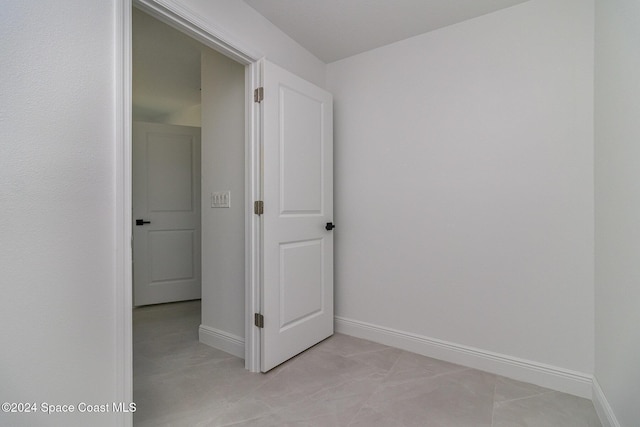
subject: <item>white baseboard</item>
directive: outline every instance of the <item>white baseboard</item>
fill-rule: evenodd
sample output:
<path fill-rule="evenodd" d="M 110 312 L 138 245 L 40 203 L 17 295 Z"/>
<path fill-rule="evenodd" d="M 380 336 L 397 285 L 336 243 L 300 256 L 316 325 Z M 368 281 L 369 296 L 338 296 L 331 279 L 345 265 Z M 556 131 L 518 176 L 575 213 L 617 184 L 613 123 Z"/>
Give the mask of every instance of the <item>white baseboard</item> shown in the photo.
<path fill-rule="evenodd" d="M 245 343 L 243 338 L 220 330 L 203 325 L 200 325 L 199 330 L 199 341 L 202 343 L 223 351 L 240 358 L 244 359 L 245 355 Z"/>
<path fill-rule="evenodd" d="M 620 427 L 620 423 L 618 422 L 616 417 L 607 399 L 596 378 L 594 376 L 593 381 L 593 395 L 592 400 L 597 413 L 603 426 L 604 427 Z"/>
<path fill-rule="evenodd" d="M 373 341 L 430 357 L 488 372 L 585 398 L 592 399 L 592 375 L 565 369 L 536 362 L 444 341 L 341 317 L 335 316 L 335 330 L 340 333 Z"/>

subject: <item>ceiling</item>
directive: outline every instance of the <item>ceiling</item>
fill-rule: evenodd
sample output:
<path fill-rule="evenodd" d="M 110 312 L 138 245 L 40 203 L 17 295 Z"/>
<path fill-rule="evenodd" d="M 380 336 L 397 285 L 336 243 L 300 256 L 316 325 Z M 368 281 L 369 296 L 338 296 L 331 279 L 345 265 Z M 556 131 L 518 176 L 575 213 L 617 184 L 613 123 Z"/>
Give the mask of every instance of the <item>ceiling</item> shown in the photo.
<path fill-rule="evenodd" d="M 529 0 L 243 0 L 292 38 L 324 62 L 328 63 L 430 31 L 483 15 L 524 2 Z"/>
<path fill-rule="evenodd" d="M 378 47 L 520 3 L 527 0 L 243 0 L 323 61 L 328 63 Z M 185 110 L 200 103 L 200 50 L 208 48 L 179 31 L 134 8 L 133 15 L 133 110 L 134 120 L 156 121 L 173 113 Z"/>

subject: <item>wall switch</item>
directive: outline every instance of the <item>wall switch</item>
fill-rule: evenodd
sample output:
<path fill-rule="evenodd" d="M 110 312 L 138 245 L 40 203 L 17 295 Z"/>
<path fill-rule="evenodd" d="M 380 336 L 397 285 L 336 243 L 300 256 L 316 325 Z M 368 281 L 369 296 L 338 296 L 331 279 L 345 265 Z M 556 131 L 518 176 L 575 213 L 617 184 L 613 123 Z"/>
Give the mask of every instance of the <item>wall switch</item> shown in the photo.
<path fill-rule="evenodd" d="M 230 190 L 225 192 L 215 192 L 211 193 L 211 208 L 230 208 Z"/>

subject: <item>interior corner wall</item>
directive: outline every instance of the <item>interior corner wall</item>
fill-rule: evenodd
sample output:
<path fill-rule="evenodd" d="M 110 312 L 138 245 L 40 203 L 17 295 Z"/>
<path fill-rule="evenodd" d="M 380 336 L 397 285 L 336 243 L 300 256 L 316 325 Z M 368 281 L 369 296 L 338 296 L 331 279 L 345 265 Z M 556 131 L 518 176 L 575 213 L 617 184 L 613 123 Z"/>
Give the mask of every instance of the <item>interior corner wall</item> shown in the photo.
<path fill-rule="evenodd" d="M 535 0 L 329 64 L 327 68 L 327 87 L 335 95 L 335 218 L 339 231 L 336 237 L 336 316 L 354 324 L 431 340 L 486 354 L 579 374 L 588 390 L 594 367 L 593 36 L 594 4 L 590 0 Z"/>
<path fill-rule="evenodd" d="M 163 3 L 172 3 L 181 9 L 202 18 L 202 22 L 211 23 L 226 36 L 243 47 L 249 48 L 257 54 L 266 57 L 272 62 L 305 79 L 321 87 L 325 87 L 326 65 L 243 1 L 231 0 L 214 1 L 206 0 L 164 0 Z"/>
<path fill-rule="evenodd" d="M 197 104 L 187 108 L 158 118 L 157 122 L 167 124 L 177 125 L 184 126 L 201 127 L 201 105 Z"/>
<path fill-rule="evenodd" d="M 116 337 L 116 276 L 115 218 L 116 159 L 115 48 L 116 33 L 123 30 L 115 21 L 116 2 L 99 0 L 40 1 L 4 0 L 0 12 L 0 51 L 3 55 L 0 70 L 0 217 L 0 264 L 1 268 L 0 327 L 2 334 L 0 357 L 0 402 L 37 403 L 36 413 L 0 413 L 0 424 L 15 426 L 114 426 L 117 421 L 116 414 L 59 413 L 48 415 L 42 411 L 42 403 L 76 405 L 80 402 L 107 403 L 117 399 Z"/>
<path fill-rule="evenodd" d="M 200 338 L 203 342 L 233 353 L 240 352 L 224 347 L 225 343 L 216 341 L 222 339 L 240 345 L 245 333 L 245 172 L 245 70 L 244 66 L 210 49 L 203 49 L 201 78 L 202 82 L 202 276 L 202 322 Z M 231 191 L 230 208 L 211 208 L 211 192 Z"/>
<path fill-rule="evenodd" d="M 635 0 L 596 0 L 595 110 L 596 198 L 596 292 L 595 377 L 610 408 L 620 426 L 627 427 L 636 426 L 640 417 L 640 407 L 637 403 L 640 395 L 640 335 L 637 328 L 640 323 L 640 185 L 640 83 L 640 4 Z"/>

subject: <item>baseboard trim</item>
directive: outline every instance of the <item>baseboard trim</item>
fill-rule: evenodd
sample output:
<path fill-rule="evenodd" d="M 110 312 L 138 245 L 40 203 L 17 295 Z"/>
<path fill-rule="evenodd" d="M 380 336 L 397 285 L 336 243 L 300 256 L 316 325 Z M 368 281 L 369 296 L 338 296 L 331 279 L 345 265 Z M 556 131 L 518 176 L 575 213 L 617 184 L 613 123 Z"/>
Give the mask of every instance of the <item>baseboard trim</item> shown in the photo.
<path fill-rule="evenodd" d="M 342 317 L 335 316 L 335 330 L 340 333 L 377 342 L 383 344 L 453 363 L 496 374 L 585 398 L 592 399 L 593 377 L 589 374 L 570 370 L 458 344 L 379 326 Z"/>
<path fill-rule="evenodd" d="M 199 330 L 199 341 L 204 344 L 223 351 L 240 358 L 244 359 L 245 355 L 245 344 L 244 339 L 233 334 L 210 327 L 204 325 L 200 325 Z"/>
<path fill-rule="evenodd" d="M 593 381 L 593 395 L 592 400 L 597 413 L 603 427 L 619 427 L 621 426 L 616 417 L 607 399 L 596 378 L 594 376 Z"/>

